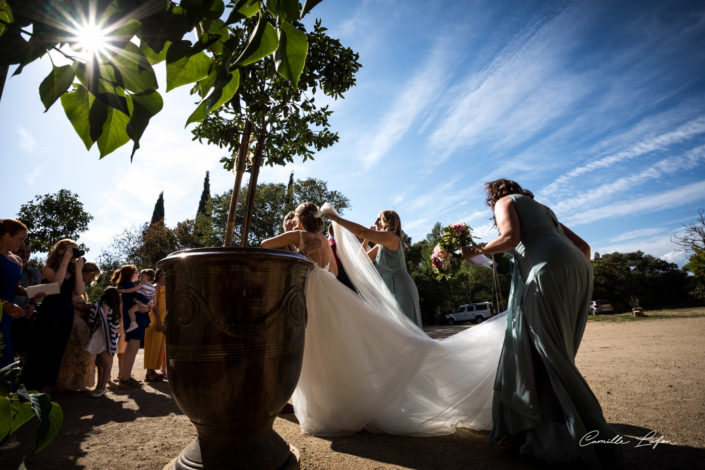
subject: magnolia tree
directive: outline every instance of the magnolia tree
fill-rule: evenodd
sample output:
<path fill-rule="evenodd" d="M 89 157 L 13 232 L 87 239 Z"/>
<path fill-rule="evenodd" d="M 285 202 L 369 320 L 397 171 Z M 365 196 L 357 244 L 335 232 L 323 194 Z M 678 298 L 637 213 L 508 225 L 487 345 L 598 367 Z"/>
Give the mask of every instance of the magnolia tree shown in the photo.
<path fill-rule="evenodd" d="M 52 68 L 39 87 L 40 97 L 47 110 L 59 99 L 66 114 L 88 150 L 96 143 L 102 158 L 132 140 L 132 157 L 151 118 L 161 110 L 163 103 L 153 65 L 166 60 L 166 91 L 188 84 L 198 84 L 201 101 L 187 121 L 197 121 L 233 98 L 238 89 L 243 68 L 269 55 L 274 55 L 276 72 L 295 87 L 305 64 L 308 47 L 307 36 L 293 26 L 322 0 L 304 0 L 303 6 L 296 0 L 238 0 L 225 5 L 224 0 L 184 0 L 179 2 L 162 0 L 0 0 L 0 96 L 10 65 L 17 65 L 13 75 L 20 74 L 26 65 L 48 54 L 52 61 Z M 247 40 L 241 41 L 242 29 L 233 27 L 247 23 Z M 67 65 L 56 65 L 57 59 L 68 60 Z"/>

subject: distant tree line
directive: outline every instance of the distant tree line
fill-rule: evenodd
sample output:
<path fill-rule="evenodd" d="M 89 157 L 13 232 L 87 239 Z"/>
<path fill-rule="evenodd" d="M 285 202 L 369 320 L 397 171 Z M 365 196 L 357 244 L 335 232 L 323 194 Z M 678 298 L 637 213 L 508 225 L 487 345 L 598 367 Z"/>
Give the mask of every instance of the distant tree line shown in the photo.
<path fill-rule="evenodd" d="M 690 254 L 689 261 L 683 268 L 640 251 L 597 255 L 592 262 L 595 274 L 593 299 L 609 300 L 617 312 L 629 311 L 631 297 L 636 297 L 644 309 L 687 307 L 705 304 L 705 212 L 700 208 L 696 223 L 684 226 L 684 230 L 673 236 L 673 241 Z M 165 222 L 165 200 L 162 192 L 157 199 L 151 220 L 142 225 L 123 230 L 98 257 L 97 261 L 104 274 L 91 290 L 94 297 L 104 288 L 113 270 L 125 264 L 134 264 L 141 268 L 154 267 L 158 261 L 174 251 L 187 248 L 222 246 L 231 191 L 210 196 L 209 174 L 207 172 L 194 218 L 181 221 L 170 227 Z M 500 311 L 506 308 L 511 282 L 511 257 L 505 254 L 495 255 L 496 270 L 464 263 L 456 276 L 449 280 L 437 280 L 430 263 L 431 252 L 438 241 L 442 225 L 437 222 L 424 239 L 413 243 L 407 235 L 404 239 L 407 267 L 418 288 L 424 324 L 442 323 L 446 315 L 465 303 L 498 301 Z M 265 239 L 281 233 L 282 216 L 302 202 L 309 201 L 319 204 L 330 201 L 342 214 L 351 202 L 340 192 L 329 189 L 325 181 L 313 178 L 295 180 L 292 173 L 287 184 L 276 183 L 260 184 L 256 193 L 252 226 L 248 236 L 249 246 L 257 246 Z M 93 217 L 84 210 L 77 194 L 63 189 L 54 194 L 39 195 L 21 206 L 16 217 L 29 227 L 27 242 L 35 252 L 46 253 L 54 242 L 63 238 L 79 239 Z M 237 209 L 235 234 L 239 234 L 245 210 L 242 203 Z M 40 265 L 41 261 L 34 257 L 33 264 Z"/>

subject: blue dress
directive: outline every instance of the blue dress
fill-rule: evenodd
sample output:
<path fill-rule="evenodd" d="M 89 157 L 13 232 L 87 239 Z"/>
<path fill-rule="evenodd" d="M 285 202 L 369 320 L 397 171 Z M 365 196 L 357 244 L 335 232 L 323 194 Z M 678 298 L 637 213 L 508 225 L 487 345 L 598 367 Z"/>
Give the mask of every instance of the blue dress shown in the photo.
<path fill-rule="evenodd" d="M 20 266 L 4 256 L 0 255 L 0 298 L 13 303 L 15 299 L 17 286 L 22 276 L 22 271 Z M 4 367 L 14 362 L 14 353 L 11 341 L 11 333 L 13 318 L 4 311 L 0 323 L 0 334 L 2 335 L 0 339 L 2 346 L 0 346 L 0 368 Z"/>
<path fill-rule="evenodd" d="M 599 440 L 608 440 L 616 435 L 604 417 L 599 403 L 575 364 L 575 357 L 585 329 L 593 284 L 592 264 L 564 234 L 553 212 L 548 208 L 523 195 L 512 195 L 521 226 L 521 241 L 512 252 L 514 263 L 505 337 L 494 386 L 493 407 L 493 426 L 489 441 L 496 442 L 500 437 L 513 435 L 518 438 L 522 457 L 553 463 L 582 462 L 588 469 L 620 466 L 621 456 L 617 445 L 579 445 L 580 439 L 589 431 L 599 431 Z"/>
<path fill-rule="evenodd" d="M 150 301 L 146 296 L 138 292 L 134 292 L 130 293 L 123 293 L 121 294 L 123 306 L 123 324 L 125 329 L 129 328 L 130 322 L 128 311 L 138 302 L 146 304 Z M 145 331 L 150 323 L 149 313 L 137 311 L 135 313 L 135 320 L 138 324 L 138 328 L 125 334 L 125 341 L 129 341 L 135 339 L 143 341 L 145 336 Z M 136 283 L 127 282 L 119 284 L 118 289 L 130 289 L 136 286 Z"/>
<path fill-rule="evenodd" d="M 378 251 L 375 264 L 378 271 L 387 286 L 394 296 L 402 311 L 410 319 L 422 329 L 422 323 L 418 291 L 414 282 L 407 270 L 402 241 L 400 239 L 398 249 L 394 251 L 388 249 L 381 245 Z"/>

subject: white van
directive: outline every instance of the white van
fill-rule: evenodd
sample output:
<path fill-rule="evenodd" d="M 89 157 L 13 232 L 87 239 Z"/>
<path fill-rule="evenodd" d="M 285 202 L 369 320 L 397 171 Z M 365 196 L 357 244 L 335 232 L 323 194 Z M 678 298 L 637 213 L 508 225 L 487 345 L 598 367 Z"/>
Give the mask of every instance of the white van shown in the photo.
<path fill-rule="evenodd" d="M 446 315 L 446 320 L 449 325 L 454 325 L 452 324 L 468 321 L 475 321 L 477 324 L 489 318 L 493 315 L 493 308 L 490 302 L 481 302 L 479 303 L 467 304 L 459 306 L 456 312 Z"/>

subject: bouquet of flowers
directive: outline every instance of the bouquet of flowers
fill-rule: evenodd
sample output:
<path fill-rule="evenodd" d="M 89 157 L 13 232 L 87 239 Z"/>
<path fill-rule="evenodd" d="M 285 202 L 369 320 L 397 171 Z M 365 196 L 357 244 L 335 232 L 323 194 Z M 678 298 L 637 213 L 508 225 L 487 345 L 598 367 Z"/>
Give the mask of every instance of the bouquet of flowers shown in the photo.
<path fill-rule="evenodd" d="M 439 242 L 435 247 L 431 256 L 431 263 L 437 275 L 437 279 L 448 279 L 459 269 L 461 262 L 460 254 L 456 252 L 462 247 L 469 245 L 476 246 L 472 233 L 472 229 L 467 225 L 463 223 L 458 223 L 442 228 Z"/>

